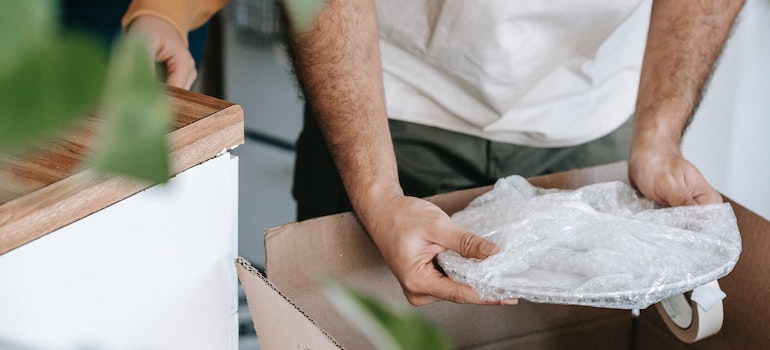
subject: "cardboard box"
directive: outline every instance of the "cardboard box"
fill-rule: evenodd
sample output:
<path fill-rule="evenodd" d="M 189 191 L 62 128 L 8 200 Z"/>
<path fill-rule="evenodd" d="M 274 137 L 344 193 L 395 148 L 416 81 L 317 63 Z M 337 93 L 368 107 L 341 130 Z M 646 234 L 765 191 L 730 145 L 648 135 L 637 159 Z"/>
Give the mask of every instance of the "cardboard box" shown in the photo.
<path fill-rule="evenodd" d="M 432 320 L 448 333 L 455 348 L 470 349 L 507 349 L 511 348 L 544 349 L 657 349 L 694 348 L 711 349 L 756 348 L 770 344 L 770 335 L 764 322 L 770 320 L 770 303 L 766 300 L 770 289 L 770 222 L 737 204 L 733 204 L 744 241 L 744 251 L 734 271 L 719 282 L 728 296 L 724 302 L 725 318 L 722 331 L 716 335 L 691 345 L 681 343 L 666 328 L 655 307 L 648 308 L 637 318 L 629 311 L 574 306 L 539 304 L 522 301 L 514 306 L 460 305 L 442 301 L 417 308 L 408 304 L 394 276 L 390 273 L 375 246 L 352 213 L 345 213 L 291 224 L 267 230 L 265 234 L 268 279 L 264 278 L 243 259 L 236 260 L 236 267 L 245 290 L 261 349 L 368 349 L 374 347 L 363 335 L 331 306 L 317 284 L 317 276 L 328 273 L 388 303 L 410 308 Z M 573 189 L 592 183 L 615 180 L 627 181 L 627 167 L 624 162 L 533 178 L 529 181 L 540 187 Z M 492 188 L 484 187 L 434 196 L 429 199 L 450 214 L 462 209 L 474 198 Z"/>

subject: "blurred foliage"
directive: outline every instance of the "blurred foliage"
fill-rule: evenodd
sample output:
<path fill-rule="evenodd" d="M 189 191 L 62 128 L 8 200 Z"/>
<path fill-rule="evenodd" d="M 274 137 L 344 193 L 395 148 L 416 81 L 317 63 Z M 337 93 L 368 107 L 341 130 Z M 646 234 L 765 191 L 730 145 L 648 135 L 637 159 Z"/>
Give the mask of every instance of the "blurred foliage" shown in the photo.
<path fill-rule="evenodd" d="M 283 0 L 284 5 L 288 13 L 290 20 L 290 25 L 295 32 L 303 32 L 310 28 L 316 16 L 326 3 L 326 0 Z"/>
<path fill-rule="evenodd" d="M 99 151 L 92 160 L 97 169 L 155 182 L 165 182 L 169 176 L 168 153 L 165 138 L 172 115 L 163 87 L 154 77 L 149 53 L 140 39 L 124 37 L 118 38 L 114 52 L 109 58 L 104 55 L 99 43 L 92 38 L 65 32 L 58 26 L 55 14 L 56 0 L 0 0 L 0 67 L 0 152 L 18 152 L 62 131 L 79 119 L 83 118 L 94 112 L 104 120 L 105 128 L 99 137 L 100 143 L 92 148 Z"/>
<path fill-rule="evenodd" d="M 168 177 L 169 163 L 165 138 L 170 131 L 170 118 L 171 114 L 168 98 L 163 91 L 162 86 L 155 81 L 153 67 L 143 41 L 136 37 L 126 37 L 116 45 L 107 77 L 107 84 L 104 90 L 101 111 L 109 120 L 102 133 L 99 145 L 94 154 L 93 161 L 96 169 L 107 172 L 123 174 L 156 182 L 164 182 Z"/>
<path fill-rule="evenodd" d="M 337 309 L 365 334 L 370 341 L 379 349 L 397 350 L 430 350 L 449 349 L 450 345 L 448 339 L 444 333 L 427 320 L 409 310 L 395 309 L 332 278 L 325 278 L 324 282 L 326 294 Z"/>

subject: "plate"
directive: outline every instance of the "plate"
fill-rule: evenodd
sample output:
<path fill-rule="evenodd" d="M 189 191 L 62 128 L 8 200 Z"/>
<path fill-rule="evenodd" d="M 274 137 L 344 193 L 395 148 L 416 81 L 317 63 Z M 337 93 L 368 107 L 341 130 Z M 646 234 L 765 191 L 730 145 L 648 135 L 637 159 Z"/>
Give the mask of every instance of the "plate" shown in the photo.
<path fill-rule="evenodd" d="M 600 183 L 569 191 L 536 188 L 517 175 L 498 180 L 493 190 L 475 199 L 463 210 L 453 215 L 452 219 L 460 226 L 498 244 L 500 252 L 483 260 L 465 258 L 450 250 L 438 254 L 438 262 L 449 277 L 474 288 L 484 300 L 500 300 L 520 298 L 535 302 L 626 309 L 642 309 L 668 297 L 688 291 L 727 275 L 735 265 L 741 252 L 741 241 L 734 213 L 728 203 L 666 208 L 660 208 L 623 182 Z"/>

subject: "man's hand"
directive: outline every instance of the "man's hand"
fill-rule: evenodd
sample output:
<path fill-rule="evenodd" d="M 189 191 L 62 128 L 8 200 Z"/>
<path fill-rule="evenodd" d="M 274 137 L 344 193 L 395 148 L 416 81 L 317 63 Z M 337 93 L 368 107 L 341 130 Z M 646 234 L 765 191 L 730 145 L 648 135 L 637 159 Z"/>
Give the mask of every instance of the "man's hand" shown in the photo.
<path fill-rule="evenodd" d="M 428 201 L 409 196 L 399 196 L 379 204 L 368 221 L 369 232 L 379 249 L 389 267 L 399 281 L 408 301 L 414 305 L 422 305 L 441 300 L 447 300 L 458 303 L 495 304 L 501 303 L 483 301 L 471 287 L 457 283 L 434 268 L 433 259 L 440 252 L 450 249 L 465 257 L 483 259 L 498 252 L 499 248 L 494 244 L 455 225 L 443 211 Z M 516 301 L 505 302 L 511 304 Z"/>
<path fill-rule="evenodd" d="M 723 202 L 721 195 L 713 188 L 709 184 L 695 166 L 683 158 L 678 144 L 658 142 L 654 144 L 637 145 L 632 150 L 629 162 L 629 177 L 632 183 L 648 198 L 662 205 L 671 206 L 717 203 Z"/>
<path fill-rule="evenodd" d="M 681 137 L 690 119 L 695 113 L 707 81 L 737 15 L 744 2 L 740 0 L 707 0 L 695 2 L 657 0 L 653 2 L 650 24 L 642 68 L 634 122 L 635 126 L 629 162 L 629 178 L 644 195 L 660 204 L 672 206 L 722 202 L 722 198 L 706 181 L 694 165 L 684 159 L 680 149 Z"/>
<path fill-rule="evenodd" d="M 148 43 L 150 51 L 156 62 L 164 62 L 166 69 L 166 84 L 185 89 L 190 89 L 197 76 L 197 71 L 195 66 L 195 62 L 188 48 L 184 39 L 174 26 L 165 20 L 158 17 L 146 15 L 142 15 L 135 18 L 130 24 L 128 28 L 129 31 L 141 31 L 148 39 Z"/>

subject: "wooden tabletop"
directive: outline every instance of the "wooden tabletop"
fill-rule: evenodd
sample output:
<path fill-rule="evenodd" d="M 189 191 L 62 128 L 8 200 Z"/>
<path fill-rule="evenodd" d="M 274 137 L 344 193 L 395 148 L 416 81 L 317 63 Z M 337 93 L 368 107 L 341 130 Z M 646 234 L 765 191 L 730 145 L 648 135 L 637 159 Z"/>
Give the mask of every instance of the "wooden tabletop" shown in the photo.
<path fill-rule="evenodd" d="M 85 118 L 71 133 L 54 139 L 21 155 L 0 154 L 0 254 L 7 252 L 124 199 L 150 186 L 151 184 L 115 176 L 107 176 L 82 167 L 83 160 L 88 157 L 100 122 L 99 118 Z M 176 174 L 243 143 L 243 112 L 240 106 L 211 97 L 171 87 L 169 93 L 175 103 L 176 117 L 169 139 L 172 173 Z"/>

